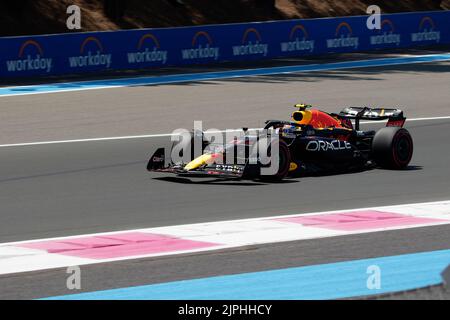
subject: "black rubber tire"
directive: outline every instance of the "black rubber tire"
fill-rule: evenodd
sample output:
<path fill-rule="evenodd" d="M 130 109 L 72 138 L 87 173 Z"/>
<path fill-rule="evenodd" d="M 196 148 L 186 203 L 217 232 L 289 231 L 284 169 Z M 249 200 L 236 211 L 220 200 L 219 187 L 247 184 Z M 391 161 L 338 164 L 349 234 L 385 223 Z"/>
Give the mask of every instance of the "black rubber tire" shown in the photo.
<path fill-rule="evenodd" d="M 372 152 L 373 158 L 377 165 L 383 168 L 390 169 L 403 169 L 407 167 L 411 160 L 413 153 L 413 140 L 408 130 L 398 127 L 386 127 L 377 131 L 372 142 Z"/>
<path fill-rule="evenodd" d="M 288 175 L 291 159 L 290 151 L 288 145 L 283 140 L 279 140 L 279 168 L 276 174 L 272 175 L 260 175 L 260 177 L 259 177 L 262 181 L 273 182 L 281 181 L 282 180 Z M 269 145 L 269 153 L 268 155 L 270 156 L 271 145 Z"/>

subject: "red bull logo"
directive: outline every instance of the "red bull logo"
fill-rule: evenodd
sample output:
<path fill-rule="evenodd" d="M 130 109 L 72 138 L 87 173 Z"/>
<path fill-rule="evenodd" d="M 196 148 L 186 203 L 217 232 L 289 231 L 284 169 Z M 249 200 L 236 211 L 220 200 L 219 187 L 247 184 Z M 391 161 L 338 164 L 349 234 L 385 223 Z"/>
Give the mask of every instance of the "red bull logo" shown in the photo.
<path fill-rule="evenodd" d="M 414 42 L 426 42 L 424 41 L 440 43 L 441 34 L 439 30 L 438 31 L 434 22 L 431 17 L 427 16 L 426 16 L 421 19 L 418 28 L 419 31 L 415 33 L 411 33 L 411 41 Z"/>
<path fill-rule="evenodd" d="M 309 36 L 307 30 L 302 24 L 298 24 L 291 28 L 289 36 L 289 41 L 280 43 L 282 52 L 307 52 L 311 53 L 314 51 L 314 47 L 315 41 L 313 40 L 309 40 Z"/>
<path fill-rule="evenodd" d="M 36 40 L 28 39 L 20 46 L 18 54 L 18 59 L 12 60 L 7 60 L 6 63 L 7 71 L 10 72 L 38 71 L 43 71 L 49 74 L 52 68 L 52 58 L 44 58 L 44 51 L 41 45 Z"/>
<path fill-rule="evenodd" d="M 249 28 L 244 31 L 242 38 L 241 44 L 232 47 L 232 51 L 234 56 L 241 56 L 258 55 L 267 56 L 269 47 L 267 43 L 263 43 L 262 38 L 258 30 L 254 28 Z"/>
<path fill-rule="evenodd" d="M 191 48 L 181 49 L 181 55 L 183 60 L 209 59 L 218 60 L 219 56 L 219 47 L 215 47 L 213 44 L 213 40 L 209 33 L 205 31 L 198 31 L 193 37 L 191 43 Z"/>
<path fill-rule="evenodd" d="M 139 40 L 137 46 L 137 51 L 127 53 L 128 63 L 131 64 L 154 63 L 158 63 L 163 65 L 167 63 L 168 51 L 164 50 L 161 50 L 161 46 L 157 37 L 150 33 L 142 35 Z"/>
<path fill-rule="evenodd" d="M 359 37 L 353 36 L 353 31 L 350 25 L 346 22 L 341 22 L 337 27 L 335 33 L 335 38 L 326 39 L 327 48 L 350 48 L 357 49 L 359 46 Z"/>
<path fill-rule="evenodd" d="M 373 31 L 379 34 L 372 35 L 370 38 L 370 44 L 375 46 L 378 45 L 394 45 L 399 46 L 401 41 L 401 35 L 397 33 L 395 33 L 395 27 L 391 20 L 387 19 L 384 19 L 381 23 L 381 27 L 379 30 L 375 30 Z"/>
<path fill-rule="evenodd" d="M 72 68 L 78 68 L 97 67 L 110 68 L 112 61 L 112 54 L 106 53 L 100 40 L 94 36 L 90 36 L 83 40 L 80 46 L 80 55 L 76 56 L 72 56 L 68 58 L 69 62 L 69 66 Z"/>

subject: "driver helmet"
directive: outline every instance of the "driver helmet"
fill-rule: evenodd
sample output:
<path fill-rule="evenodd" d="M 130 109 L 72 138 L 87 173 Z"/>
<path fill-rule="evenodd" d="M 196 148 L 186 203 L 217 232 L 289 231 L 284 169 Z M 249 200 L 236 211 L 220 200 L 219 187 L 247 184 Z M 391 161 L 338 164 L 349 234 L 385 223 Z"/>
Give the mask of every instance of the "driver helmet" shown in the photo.
<path fill-rule="evenodd" d="M 283 137 L 290 138 L 294 138 L 295 136 L 297 127 L 296 126 L 287 124 L 282 127 L 281 134 Z"/>

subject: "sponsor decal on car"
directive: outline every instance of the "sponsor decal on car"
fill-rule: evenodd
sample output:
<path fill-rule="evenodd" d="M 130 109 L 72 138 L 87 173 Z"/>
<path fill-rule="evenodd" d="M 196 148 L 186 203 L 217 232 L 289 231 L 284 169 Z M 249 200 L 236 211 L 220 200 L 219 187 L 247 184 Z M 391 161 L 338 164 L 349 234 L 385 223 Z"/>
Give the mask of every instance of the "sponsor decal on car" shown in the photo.
<path fill-rule="evenodd" d="M 164 162 L 165 158 L 164 156 L 159 156 L 161 157 L 155 156 L 152 158 L 153 163 L 154 162 Z"/>
<path fill-rule="evenodd" d="M 243 171 L 243 167 L 242 166 L 232 165 L 216 164 L 215 167 L 216 170 L 226 171 L 239 173 Z"/>
<path fill-rule="evenodd" d="M 350 143 L 346 141 L 336 140 L 331 141 L 319 140 L 312 140 L 307 143 L 306 150 L 309 151 L 314 152 L 327 151 L 332 150 L 330 151 L 347 150 L 352 149 L 352 147 Z"/>

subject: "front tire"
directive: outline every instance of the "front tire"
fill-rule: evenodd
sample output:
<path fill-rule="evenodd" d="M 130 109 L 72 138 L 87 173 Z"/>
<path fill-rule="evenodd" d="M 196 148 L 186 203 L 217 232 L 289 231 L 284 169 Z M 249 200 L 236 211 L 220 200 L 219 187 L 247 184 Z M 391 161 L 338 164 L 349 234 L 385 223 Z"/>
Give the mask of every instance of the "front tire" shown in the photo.
<path fill-rule="evenodd" d="M 290 165 L 291 159 L 289 148 L 287 144 L 283 140 L 279 140 L 279 156 L 278 169 L 276 173 L 272 175 L 260 175 L 260 180 L 268 182 L 275 182 L 283 180 L 288 174 Z M 268 156 L 271 156 L 271 143 L 269 145 Z M 267 165 L 262 167 L 267 167 L 271 165 Z"/>
<path fill-rule="evenodd" d="M 407 167 L 411 160 L 413 153 L 413 140 L 408 130 L 398 127 L 386 127 L 377 131 L 372 142 L 372 149 L 373 159 L 375 160 L 376 164 L 383 168 L 390 169 L 403 169 Z"/>

